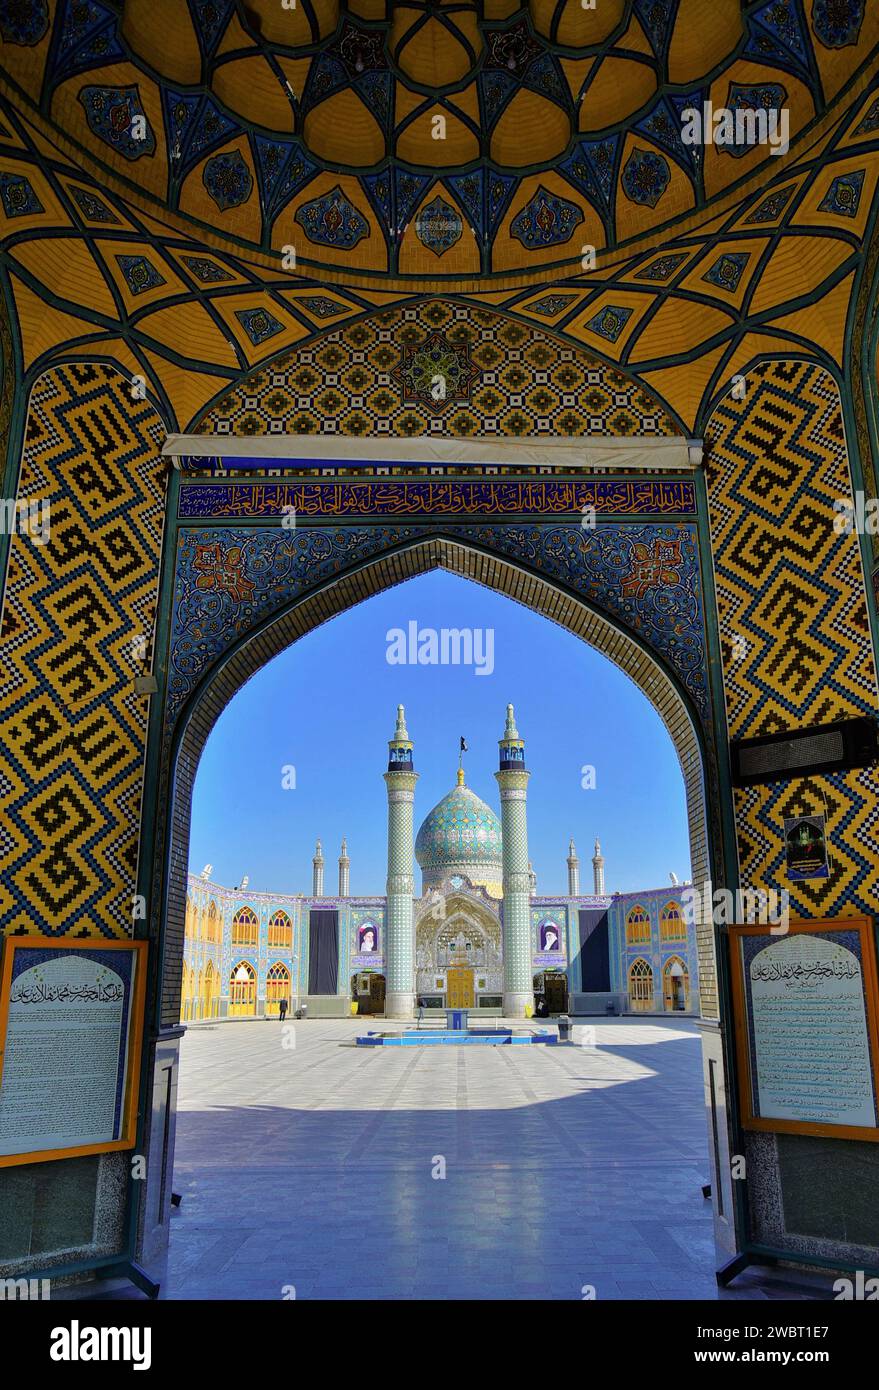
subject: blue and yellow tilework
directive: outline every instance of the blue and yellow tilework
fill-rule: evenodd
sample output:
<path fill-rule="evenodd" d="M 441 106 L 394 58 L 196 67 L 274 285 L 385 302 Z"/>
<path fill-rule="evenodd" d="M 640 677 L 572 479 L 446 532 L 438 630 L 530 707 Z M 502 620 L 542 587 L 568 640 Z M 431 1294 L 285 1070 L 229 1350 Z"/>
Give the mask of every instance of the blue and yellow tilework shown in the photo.
<path fill-rule="evenodd" d="M 834 501 L 853 495 L 841 401 L 834 377 L 817 365 L 800 361 L 767 361 L 750 370 L 744 400 L 726 397 L 713 413 L 706 434 L 708 488 L 728 723 L 731 737 L 751 737 L 878 711 L 879 696 L 866 602 L 866 588 L 858 537 L 834 531 Z M 742 886 L 791 891 L 792 912 L 805 917 L 879 911 L 879 893 L 874 854 L 879 787 L 877 770 L 870 768 L 737 790 L 735 799 Z M 829 878 L 789 883 L 785 874 L 783 818 L 808 813 L 825 814 L 832 864 Z"/>

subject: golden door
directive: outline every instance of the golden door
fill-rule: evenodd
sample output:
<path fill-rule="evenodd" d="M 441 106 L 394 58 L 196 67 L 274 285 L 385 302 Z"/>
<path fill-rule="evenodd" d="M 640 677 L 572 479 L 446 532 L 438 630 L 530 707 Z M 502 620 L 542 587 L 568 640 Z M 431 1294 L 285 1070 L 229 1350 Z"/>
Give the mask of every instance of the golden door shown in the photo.
<path fill-rule="evenodd" d="M 448 968 L 447 975 L 447 1008 L 474 1008 L 474 972 L 473 968 L 462 966 L 453 966 Z"/>

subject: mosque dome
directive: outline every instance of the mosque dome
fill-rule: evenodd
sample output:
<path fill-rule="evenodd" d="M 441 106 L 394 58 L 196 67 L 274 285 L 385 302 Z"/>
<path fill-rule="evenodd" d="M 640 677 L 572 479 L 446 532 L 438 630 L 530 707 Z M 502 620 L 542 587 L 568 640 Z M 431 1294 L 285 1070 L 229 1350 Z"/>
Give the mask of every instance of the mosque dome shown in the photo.
<path fill-rule="evenodd" d="M 501 823 L 492 809 L 464 784 L 463 772 L 459 772 L 457 785 L 429 812 L 418 832 L 415 845 L 415 856 L 422 870 L 424 891 L 458 873 L 497 896 L 501 895 L 502 871 L 502 836 Z"/>

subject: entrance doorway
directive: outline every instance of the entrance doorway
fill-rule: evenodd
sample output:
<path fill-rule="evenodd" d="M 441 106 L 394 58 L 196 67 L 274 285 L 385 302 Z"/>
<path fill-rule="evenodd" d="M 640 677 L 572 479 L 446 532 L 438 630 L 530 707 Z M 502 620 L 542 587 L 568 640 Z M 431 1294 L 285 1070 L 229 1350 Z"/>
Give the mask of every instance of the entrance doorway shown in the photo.
<path fill-rule="evenodd" d="M 280 1012 L 280 1002 L 283 998 L 290 1005 L 291 978 L 289 969 L 282 963 L 274 963 L 268 972 L 266 992 L 266 1016 L 278 1016 Z"/>
<path fill-rule="evenodd" d="M 232 971 L 230 983 L 229 1017 L 256 1016 L 257 993 L 256 972 L 248 962 L 240 962 Z"/>
<path fill-rule="evenodd" d="M 327 882 L 321 884 L 322 892 L 319 898 L 306 891 L 295 911 L 290 910 L 293 927 L 292 978 L 300 990 L 308 982 L 309 1009 L 308 1022 L 304 1035 L 329 1049 L 340 1035 L 338 1024 L 331 1022 L 341 1014 L 350 1012 L 346 995 L 357 1002 L 359 1015 L 363 1015 L 363 1027 L 348 1025 L 342 1034 L 347 1037 L 357 1032 L 366 1034 L 374 1026 L 366 1017 L 382 1014 L 385 1004 L 385 986 L 388 976 L 371 973 L 367 953 L 359 951 L 360 942 L 356 929 L 367 917 L 376 924 L 373 959 L 380 970 L 382 952 L 387 956 L 390 929 L 388 919 L 380 914 L 380 900 L 362 899 L 365 905 L 361 912 L 359 897 L 337 898 L 335 876 L 331 871 L 335 845 L 329 850 Z M 498 907 L 501 885 L 493 875 L 487 886 L 474 887 L 468 877 L 450 876 L 439 881 L 442 904 L 442 917 L 430 915 L 436 903 L 431 899 L 430 909 L 421 909 L 413 902 L 413 965 L 415 969 L 415 993 L 439 999 L 451 1007 L 475 1013 L 477 1004 L 489 998 L 493 1000 L 501 993 L 503 983 L 501 934 L 502 928 Z M 413 546 L 393 553 L 394 573 L 386 576 L 378 560 L 357 574 L 357 588 L 344 589 L 336 584 L 320 595 L 322 604 L 312 620 L 310 597 L 297 604 L 290 614 L 283 613 L 264 630 L 261 650 L 264 654 L 268 644 L 280 646 L 294 615 L 296 622 L 296 633 L 288 632 L 293 644 L 303 638 L 311 640 L 310 627 L 334 609 L 341 618 L 346 596 L 353 609 L 358 597 L 378 598 L 384 582 L 403 573 L 407 577 L 417 578 L 420 571 L 432 568 L 451 569 L 460 556 L 466 556 L 467 572 L 459 578 L 481 577 L 485 586 L 507 599 L 516 596 L 525 580 L 517 581 L 516 573 L 511 570 L 508 582 L 501 583 L 507 573 L 497 560 L 491 567 L 481 552 L 456 545 L 454 540 L 443 537 L 441 542 L 428 539 L 423 546 Z M 576 608 L 577 600 L 550 589 L 547 584 L 546 593 L 528 588 L 529 606 L 540 617 L 563 613 L 560 605 L 567 602 L 570 610 L 563 626 L 573 629 L 578 637 L 586 640 L 600 636 L 600 620 L 593 614 L 579 616 Z M 636 1010 L 653 1010 L 655 976 L 657 1001 L 662 998 L 659 986 L 662 968 L 661 961 L 656 961 L 651 970 L 649 960 L 643 960 L 632 981 Z M 204 714 L 196 725 L 190 722 L 181 743 L 179 758 L 186 759 L 185 770 L 191 769 L 198 755 L 196 738 L 212 714 L 215 682 L 211 680 L 200 700 L 199 709 L 204 705 Z M 568 983 L 563 970 L 555 974 L 551 966 L 544 966 L 541 976 L 546 1011 L 557 1016 L 564 1011 L 568 1002 Z M 236 985 L 232 992 L 230 1013 L 237 1019 L 253 1017 L 256 1010 L 251 998 L 255 992 L 262 998 L 264 977 L 260 974 L 258 992 L 247 979 Z M 315 823 L 305 808 L 301 813 L 306 830 L 301 833 L 302 844 L 299 886 L 304 882 L 307 889 L 308 859 L 311 849 L 310 836 L 319 830 L 326 835 L 336 834 L 331 820 L 325 830 L 322 820 Z M 577 971 L 575 949 L 578 943 L 579 920 L 574 909 L 570 909 L 565 938 L 573 976 L 570 987 L 582 990 L 582 977 Z M 185 1114 L 177 1132 L 181 1146 L 181 1163 L 185 1163 L 200 1141 L 197 1123 Z M 256 670 L 260 664 L 251 656 L 253 645 L 247 642 L 238 648 L 225 669 L 228 673 L 241 667 L 242 680 L 252 658 Z M 253 874 L 255 881 L 271 883 L 258 864 L 257 845 L 245 853 L 243 848 L 238 851 L 238 861 Z M 273 929 L 287 924 L 276 922 L 273 927 L 271 915 L 277 904 L 265 905 L 265 895 L 252 905 L 259 910 L 260 944 L 264 941 L 267 928 Z M 353 1060 L 363 1062 L 372 1077 L 379 1076 L 379 1066 L 388 1067 L 381 1059 L 384 1055 L 380 1048 L 374 1053 L 355 1054 Z M 227 964 L 223 969 L 224 984 L 235 971 L 237 950 L 244 949 L 246 954 L 237 958 L 242 964 L 251 960 L 255 966 L 257 958 L 253 948 L 236 942 L 235 954 L 231 954 L 232 972 Z M 332 685 L 332 671 L 315 658 L 312 669 L 319 673 L 328 669 L 330 673 L 311 683 L 312 697 Z M 356 891 L 369 883 L 358 852 L 352 855 L 354 872 L 350 880 Z M 556 880 L 547 879 L 546 886 L 562 893 L 564 836 L 560 836 Z M 178 863 L 185 863 L 185 856 L 172 853 L 170 859 L 171 882 L 168 891 L 174 902 L 178 898 L 174 877 Z M 254 1046 L 261 1046 L 261 1039 L 252 1030 L 232 1029 L 232 1033 L 245 1046 L 255 1039 Z M 537 928 L 535 919 L 532 958 L 536 966 L 540 956 L 552 958 L 549 952 L 540 952 L 540 934 Z M 678 741 L 686 752 L 685 736 L 688 728 L 681 705 L 681 717 L 674 727 L 682 732 Z M 416 799 L 416 815 L 429 805 L 431 796 L 420 789 Z M 340 1094 L 326 1110 L 336 1113 L 343 1111 L 348 1103 L 346 1096 Z M 318 743 L 324 757 L 327 748 L 333 747 L 330 738 L 332 727 L 328 726 Z M 236 926 L 241 938 L 249 936 L 250 921 L 241 915 Z M 615 647 L 622 669 L 626 671 L 624 638 L 613 639 L 623 645 Z M 309 757 L 310 741 L 303 738 L 297 751 L 301 761 Z M 368 1098 L 370 1106 L 382 1104 L 382 1090 L 373 1088 Z M 267 953 L 270 967 L 275 950 L 279 955 L 288 948 L 272 944 Z M 196 1039 L 202 1036 L 194 1029 L 188 1056 L 195 1056 Z M 186 790 L 186 780 L 174 782 L 177 798 Z M 416 704 L 412 710 L 413 733 L 428 725 L 415 721 Z M 662 693 L 661 674 L 657 666 L 656 680 L 660 683 L 650 691 L 655 700 L 657 689 Z M 675 710 L 672 692 L 668 694 L 662 709 Z M 372 875 L 373 884 L 381 881 L 381 859 Z M 340 780 L 342 791 L 351 798 L 350 780 Z M 394 679 L 409 680 L 408 670 L 394 671 Z M 296 768 L 305 786 L 307 762 Z M 295 1106 L 298 1098 L 285 1093 L 284 1105 Z M 482 772 L 485 786 L 490 786 L 489 762 Z M 332 997 L 332 1004 L 312 1003 L 319 996 Z M 422 760 L 425 776 L 431 765 L 426 751 Z M 588 939 L 598 938 L 601 923 L 596 923 Z M 229 906 L 238 914 L 244 906 L 240 899 Z M 701 769 L 702 763 L 694 756 L 687 765 Z M 343 823 L 351 845 L 357 845 L 347 824 Z M 438 707 L 443 705 L 439 695 L 431 691 L 431 697 Z M 374 853 L 381 856 L 383 847 L 380 835 Z M 555 958 L 561 964 L 565 958 L 565 952 L 555 951 Z M 529 576 L 528 584 L 542 585 L 544 581 Z M 384 721 L 380 726 L 376 740 L 387 732 Z M 341 815 L 351 803 L 340 799 Z M 200 851 L 191 856 L 193 863 L 201 863 Z M 388 631 L 389 624 L 384 621 L 377 626 L 383 632 Z M 465 1049 L 468 1068 L 470 1054 L 479 1049 Z M 226 1047 L 227 1038 L 220 1036 L 215 1040 Z M 430 1066 L 437 1060 L 437 1052 L 430 1054 Z M 342 987 L 341 992 L 336 988 L 337 970 Z M 351 986 L 350 994 L 343 988 L 346 978 Z M 489 1065 L 489 1058 L 477 1062 L 477 1066 Z M 701 791 L 697 785 L 691 795 L 697 798 Z M 323 966 L 331 979 L 324 981 L 322 971 Z M 363 736 L 358 728 L 355 739 L 362 742 Z M 422 1123 L 420 1110 L 413 1123 Z M 699 824 L 699 816 L 694 814 L 691 823 Z M 388 595 L 400 606 L 395 592 Z M 325 1128 L 332 1128 L 332 1118 L 328 1118 Z M 391 1051 L 388 1055 L 392 1063 L 397 1055 Z M 531 1055 L 531 1051 L 521 1054 L 526 1061 Z M 590 982 L 598 982 L 598 977 L 589 975 Z M 674 1025 L 675 1020 L 666 1020 L 666 1027 Z M 639 945 L 639 953 L 646 951 L 646 945 Z M 379 784 L 376 796 L 384 795 Z M 619 983 L 625 988 L 626 974 Z M 361 958 L 367 969 L 359 968 Z M 540 799 L 535 797 L 535 806 L 540 806 Z M 638 979 L 643 969 L 646 979 Z M 176 817 L 173 823 L 175 827 L 181 822 Z M 208 858 L 209 845 L 202 857 Z M 487 737 L 481 746 L 489 747 Z M 573 1107 L 576 1097 L 568 1098 Z M 313 605 L 317 611 L 318 602 L 316 597 Z M 466 561 L 462 558 L 460 564 L 462 570 Z M 440 783 L 437 790 L 441 791 L 445 783 Z M 326 1020 L 320 1015 L 325 1008 Z M 484 1049 L 493 1055 L 495 1049 Z M 246 1091 L 242 1090 L 237 1094 L 246 1096 Z M 413 883 L 416 894 L 419 885 Z M 616 951 L 616 940 L 611 943 Z M 671 1054 L 677 1049 L 666 1049 Z M 477 984 L 480 997 L 477 1001 Z"/>
<path fill-rule="evenodd" d="M 369 975 L 369 1003 L 370 1015 L 384 1014 L 385 1003 L 386 983 L 384 974 Z"/>
<path fill-rule="evenodd" d="M 358 1006 L 357 1011 L 359 1016 L 371 1016 L 382 1015 L 385 1009 L 386 981 L 384 974 L 371 972 L 367 975 L 352 975 L 351 980 L 351 998 Z"/>
<path fill-rule="evenodd" d="M 664 1007 L 666 1011 L 687 1011 L 689 1007 L 689 975 L 685 964 L 679 957 L 674 956 L 667 961 L 663 969 L 663 981 Z"/>
<path fill-rule="evenodd" d="M 474 988 L 474 969 L 466 966 L 449 966 L 447 972 L 447 1007 L 452 1008 L 473 1008 L 475 1003 Z"/>
<path fill-rule="evenodd" d="M 653 989 L 653 972 L 649 963 L 643 958 L 639 956 L 631 965 L 628 972 L 629 988 L 629 1000 L 631 1012 L 649 1012 L 654 1008 Z"/>
<path fill-rule="evenodd" d="M 568 1002 L 568 992 L 566 975 L 559 973 L 552 973 L 546 972 L 544 978 L 544 995 L 549 1015 L 567 1012 Z"/>

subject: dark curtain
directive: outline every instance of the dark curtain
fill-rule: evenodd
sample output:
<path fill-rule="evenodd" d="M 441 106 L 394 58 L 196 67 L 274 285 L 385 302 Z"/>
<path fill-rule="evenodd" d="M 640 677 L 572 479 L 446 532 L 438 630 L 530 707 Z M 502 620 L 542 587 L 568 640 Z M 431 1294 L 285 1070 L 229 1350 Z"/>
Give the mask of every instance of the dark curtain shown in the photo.
<path fill-rule="evenodd" d="M 580 909 L 579 914 L 579 934 L 583 992 L 610 992 L 609 945 L 607 911 L 602 909 Z"/>
<path fill-rule="evenodd" d="M 338 911 L 334 910 L 310 910 L 309 919 L 309 981 L 308 992 L 312 995 L 335 995 L 337 991 L 338 975 Z"/>

